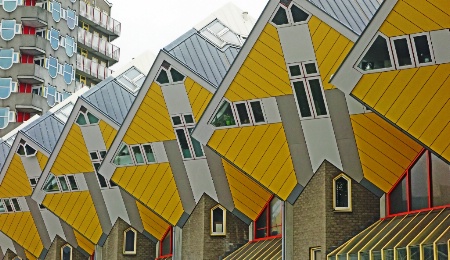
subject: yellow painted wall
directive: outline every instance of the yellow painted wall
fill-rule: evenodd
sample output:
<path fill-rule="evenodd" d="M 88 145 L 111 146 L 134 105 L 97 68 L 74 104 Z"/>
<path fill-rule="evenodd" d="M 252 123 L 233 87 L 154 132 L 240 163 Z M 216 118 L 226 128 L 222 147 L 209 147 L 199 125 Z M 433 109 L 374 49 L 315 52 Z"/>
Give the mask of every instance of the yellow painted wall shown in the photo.
<path fill-rule="evenodd" d="M 36 257 L 39 257 L 43 249 L 43 245 L 36 226 L 34 221 L 30 212 L 19 212 L 17 213 L 6 213 L 0 214 L 0 231 L 2 232 L 13 240 Z"/>
<path fill-rule="evenodd" d="M 132 195 L 142 203 L 153 210 L 171 224 L 175 226 L 184 211 L 175 181 L 173 175 L 172 170 L 169 163 L 162 163 L 160 164 L 155 164 L 126 167 L 117 168 L 112 176 L 112 180 Z"/>
<path fill-rule="evenodd" d="M 418 155 L 422 149 L 422 147 L 399 130 L 374 113 L 352 115 L 351 118 L 352 125 L 363 170 L 364 177 L 385 192 L 388 192 Z"/>
<path fill-rule="evenodd" d="M 30 252 L 26 250 L 25 249 L 25 254 L 27 258 L 27 260 L 37 260 L 37 257 L 36 257 Z"/>
<path fill-rule="evenodd" d="M 42 204 L 60 218 L 66 222 L 81 234 L 87 238 L 93 243 L 96 244 L 100 238 L 102 233 L 102 229 L 100 225 L 100 222 L 91 197 L 89 191 L 83 191 L 79 192 L 61 193 L 51 194 L 47 194 Z"/>
<path fill-rule="evenodd" d="M 36 157 L 39 163 L 41 170 L 42 171 L 46 165 L 48 161 L 48 157 L 42 153 L 38 151 L 36 155 Z"/>
<path fill-rule="evenodd" d="M 248 217 L 253 220 L 255 220 L 270 198 L 272 194 L 262 187 L 249 177 L 238 169 L 228 162 L 222 159 L 222 162 L 230 188 L 235 207 L 241 212 Z"/>
<path fill-rule="evenodd" d="M 331 89 L 335 88 L 329 81 L 331 77 L 336 71 L 347 55 L 353 46 L 353 42 L 344 36 L 324 22 L 313 15 L 308 23 L 309 28 L 316 56 L 317 63 L 319 68 L 324 89 Z"/>
<path fill-rule="evenodd" d="M 438 65 L 430 66 L 363 75 L 352 93 L 357 98 L 361 100 L 369 106 L 415 138 L 437 153 L 442 155 L 445 159 L 450 160 L 450 138 L 448 138 L 450 131 L 450 118 L 449 114 L 450 108 L 450 63 Z"/>
<path fill-rule="evenodd" d="M 52 166 L 51 171 L 54 175 L 76 174 L 80 173 L 93 172 L 94 170 L 86 146 L 80 127 L 76 124 L 72 124 L 71 128 Z"/>
<path fill-rule="evenodd" d="M 140 202 L 136 201 L 137 206 L 141 219 L 143 223 L 144 229 L 146 231 L 152 235 L 159 240 L 161 240 L 166 232 L 170 225 L 160 217 L 150 210 Z"/>
<path fill-rule="evenodd" d="M 108 151 L 118 131 L 104 121 L 102 119 L 99 123 L 99 127 L 102 134 L 105 145 Z"/>
<path fill-rule="evenodd" d="M 268 23 L 259 37 L 224 96 L 231 101 L 238 101 L 279 96 L 288 94 L 292 94 L 292 90 L 286 66 L 280 41 L 277 30 L 274 26 Z"/>
<path fill-rule="evenodd" d="M 31 195 L 32 191 L 27 175 L 21 160 L 20 156 L 15 153 L 2 181 L 0 187 L 0 198 L 18 197 L 27 196 Z"/>
<path fill-rule="evenodd" d="M 230 161 L 265 187 L 285 201 L 296 185 L 297 181 L 287 141 L 282 123 L 273 124 L 236 128 L 216 130 L 208 143 L 208 145 Z"/>
<path fill-rule="evenodd" d="M 123 140 L 129 145 L 163 141 L 168 140 L 176 140 L 170 119 L 168 111 L 162 92 L 161 88 L 157 83 L 153 83 L 147 93 L 137 112 L 134 116 L 133 120 L 128 128 Z"/>
<path fill-rule="evenodd" d="M 425 1 L 409 0 L 399 0 L 379 30 L 387 36 L 390 37 L 436 30 L 450 28 L 450 13 L 449 2 L 446 0 L 429 0 Z"/>
<path fill-rule="evenodd" d="M 95 249 L 95 244 L 92 243 L 82 235 L 78 232 L 75 230 L 74 229 L 74 234 L 77 241 L 78 246 L 91 255 L 94 253 Z"/>
<path fill-rule="evenodd" d="M 187 77 L 184 83 L 186 88 L 186 92 L 187 92 L 190 103 L 196 122 L 198 122 L 200 118 L 210 101 L 212 97 L 212 93 L 205 88 L 188 77 Z"/>

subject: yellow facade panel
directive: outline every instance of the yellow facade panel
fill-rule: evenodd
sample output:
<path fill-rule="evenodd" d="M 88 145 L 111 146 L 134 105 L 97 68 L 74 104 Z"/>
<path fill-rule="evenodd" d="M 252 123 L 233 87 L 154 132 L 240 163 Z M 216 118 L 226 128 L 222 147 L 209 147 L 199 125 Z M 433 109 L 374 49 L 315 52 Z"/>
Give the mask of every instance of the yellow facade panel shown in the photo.
<path fill-rule="evenodd" d="M 340 33 L 328 26 L 328 28 L 326 28 L 326 33 L 327 31 L 325 38 L 321 41 L 312 41 L 315 50 L 316 58 L 317 61 L 319 66 L 326 57 L 341 35 Z M 324 27 L 320 26 L 318 31 L 317 31 L 316 35 L 319 34 L 325 33 Z M 322 24 L 326 25 L 325 23 Z"/>
<path fill-rule="evenodd" d="M 53 165 L 52 164 L 51 172 L 56 175 L 73 174 L 89 172 L 94 172 L 93 168 L 80 127 L 75 124 L 73 124 L 57 156 Z"/>
<path fill-rule="evenodd" d="M 416 23 L 425 31 L 439 30 L 441 29 L 450 28 L 450 14 L 446 13 L 445 11 L 449 12 L 448 3 L 445 10 L 442 10 L 437 7 L 436 3 L 432 3 L 429 1 L 422 1 L 418 2 L 414 0 L 403 0 L 403 3 L 398 7 L 401 13 L 406 16 L 407 15 L 413 14 L 410 19 Z"/>
<path fill-rule="evenodd" d="M 322 22 L 317 29 L 314 34 L 311 35 L 314 48 L 314 49 L 316 52 L 320 45 L 324 40 L 326 36 L 327 36 L 331 29 L 331 27 L 325 23 Z"/>
<path fill-rule="evenodd" d="M 322 22 L 322 21 L 315 16 L 311 16 L 310 21 L 309 19 L 308 24 L 309 30 L 311 35 L 314 35 L 319 26 Z"/>
<path fill-rule="evenodd" d="M 364 165 L 362 165 L 362 167 L 365 179 L 366 179 L 373 184 L 382 190 L 386 193 L 390 191 L 390 190 L 393 186 L 393 184 L 388 181 L 366 166 Z"/>
<path fill-rule="evenodd" d="M 48 159 L 48 157 L 42 153 L 38 151 L 36 155 L 36 157 L 39 163 L 41 171 L 42 170 L 43 170 L 47 163 Z"/>
<path fill-rule="evenodd" d="M 279 90 L 271 86 L 267 89 L 263 89 L 258 86 L 258 82 L 259 83 L 266 85 L 264 80 L 257 77 L 254 78 L 257 82 L 255 83 L 251 81 L 247 78 L 242 75 L 249 75 L 254 72 L 252 72 L 246 67 L 241 67 L 240 73 L 235 76 L 233 83 L 233 89 L 239 89 L 240 96 L 245 96 L 247 100 L 272 96 L 268 93 L 273 93 L 277 92 L 281 93 Z"/>
<path fill-rule="evenodd" d="M 269 126 L 267 125 L 260 125 L 262 126 L 252 127 L 254 128 L 252 133 L 245 143 L 245 144 L 240 151 L 237 156 L 233 163 L 242 169 L 243 165 L 244 166 L 248 159 L 250 157 L 254 150 L 255 145 L 256 145 L 261 141 L 262 137 L 265 133 L 267 130 Z M 237 149 L 234 145 L 236 144 L 236 147 L 240 147 L 241 145 L 234 142 L 232 147 L 230 147 L 230 151 L 233 151 Z M 215 149 L 215 147 L 212 148 Z"/>
<path fill-rule="evenodd" d="M 448 1 L 446 0 L 427 0 L 429 3 L 433 5 L 441 11 L 450 16 L 450 9 L 448 7 Z"/>
<path fill-rule="evenodd" d="M 335 88 L 329 81 L 345 58 L 349 52 L 353 45 L 353 43 L 349 40 L 343 36 L 340 36 L 336 42 L 329 51 L 323 60 L 319 61 L 318 59 L 319 69 L 321 76 L 323 87 L 326 90 Z"/>
<path fill-rule="evenodd" d="M 252 127 L 243 127 L 245 128 L 241 128 L 238 137 L 237 135 L 235 139 L 233 142 L 233 149 L 229 149 L 225 155 L 228 160 L 230 161 L 234 161 L 237 157 L 238 155 L 241 151 L 247 140 L 249 139 L 253 132 L 254 128 Z"/>
<path fill-rule="evenodd" d="M 289 148 L 287 142 L 280 141 L 281 145 L 280 145 L 278 150 L 273 149 L 273 153 L 277 154 L 273 158 L 270 162 L 265 169 L 267 169 L 264 174 L 261 178 L 260 181 L 264 186 L 268 187 L 272 190 L 277 191 L 276 184 L 272 185 L 273 182 L 276 181 L 284 182 L 290 175 L 293 171 L 293 165 L 290 157 L 290 153 Z M 277 145 L 278 141 L 274 141 L 272 146 L 269 148 L 271 149 Z M 256 174 L 259 170 L 259 164 L 256 170 Z"/>
<path fill-rule="evenodd" d="M 140 144 L 150 142 L 155 142 L 175 139 L 175 137 L 170 118 L 162 93 L 161 88 L 157 83 L 153 83 L 147 93 L 127 131 L 124 138 L 124 141 L 131 145 L 134 144 Z"/>
<path fill-rule="evenodd" d="M 371 106 L 375 106 L 375 105 L 379 100 L 388 87 L 390 86 L 392 82 L 398 74 L 400 72 L 395 70 L 393 71 L 385 72 L 380 75 L 367 93 L 363 99 L 364 103 L 365 103 Z"/>
<path fill-rule="evenodd" d="M 362 100 L 370 90 L 377 80 L 381 73 L 371 73 L 373 74 L 369 74 L 363 75 L 361 79 L 356 86 L 352 91 L 352 95 L 353 95 L 359 99 Z"/>
<path fill-rule="evenodd" d="M 95 245 L 78 232 L 75 229 L 74 231 L 75 237 L 77 241 L 78 246 L 91 255 L 94 253 L 95 249 Z"/>
<path fill-rule="evenodd" d="M 32 191 L 26 172 L 21 160 L 20 156 L 14 153 L 13 157 L 5 174 L 5 176 L 0 186 L 0 197 L 6 198 L 11 197 L 16 197 L 27 196 L 31 195 Z"/>
<path fill-rule="evenodd" d="M 169 219 L 168 220 L 169 223 L 177 223 L 178 221 L 181 217 L 184 212 L 184 210 L 181 201 L 180 201 L 174 210 L 171 214 Z"/>
<path fill-rule="evenodd" d="M 392 24 L 396 26 L 401 32 L 402 30 L 402 35 L 415 33 L 423 31 L 418 26 L 400 14 L 398 13 L 396 8 L 394 8 L 394 9 L 388 16 L 386 20 L 387 21 Z M 393 35 L 388 35 L 388 37 L 391 37 L 395 35 Z"/>
<path fill-rule="evenodd" d="M 449 145 L 450 145 L 448 140 L 450 136 L 450 124 L 449 122 L 431 145 L 432 150 L 439 154 L 443 155 L 442 154 Z"/>
<path fill-rule="evenodd" d="M 160 240 L 162 238 L 169 227 L 169 224 L 153 212 L 147 208 L 141 203 L 140 202 L 136 202 L 139 213 L 145 230 L 156 238 Z"/>
<path fill-rule="evenodd" d="M 400 177 L 396 175 L 385 166 L 379 163 L 378 159 L 376 158 L 371 157 L 371 154 L 366 154 L 364 150 L 359 150 L 359 155 L 361 162 L 361 164 L 368 168 L 379 176 L 391 185 L 391 187 L 396 183 L 399 178 Z M 363 171 L 364 177 L 366 177 L 366 172 Z"/>
<path fill-rule="evenodd" d="M 404 35 L 404 32 L 399 29 L 389 22 L 385 20 L 379 30 L 380 32 L 389 37 L 400 36 L 400 35 Z"/>
<path fill-rule="evenodd" d="M 419 138 L 419 140 L 428 146 L 432 146 L 430 145 L 433 144 L 436 139 L 442 132 L 449 123 L 450 121 L 450 99 L 448 99 L 447 103 L 441 109 L 439 113 L 434 117 L 433 121 L 429 124 L 427 128 Z M 450 144 L 450 136 L 445 143 Z M 447 87 L 446 91 L 450 93 L 450 91 Z"/>
<path fill-rule="evenodd" d="M 236 138 L 238 137 L 241 130 L 245 132 L 245 130 L 243 129 L 248 129 L 248 127 L 244 127 L 244 128 L 231 128 L 227 130 L 225 135 L 220 143 L 215 149 L 218 153 L 225 156 L 230 149 Z M 233 150 L 236 150 L 234 147 Z"/>
<path fill-rule="evenodd" d="M 100 129 L 105 143 L 106 148 L 109 149 L 118 131 L 104 121 L 100 121 L 99 124 Z"/>

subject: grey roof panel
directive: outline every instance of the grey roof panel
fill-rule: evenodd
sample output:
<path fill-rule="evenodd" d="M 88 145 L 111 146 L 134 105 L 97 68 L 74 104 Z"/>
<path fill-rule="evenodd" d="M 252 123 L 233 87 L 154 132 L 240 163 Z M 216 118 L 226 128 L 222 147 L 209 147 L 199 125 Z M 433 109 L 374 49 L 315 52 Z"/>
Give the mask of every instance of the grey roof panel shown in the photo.
<path fill-rule="evenodd" d="M 5 141 L 0 144 L 0 170 L 1 168 L 5 162 L 11 148 L 5 143 L 7 141 Z"/>
<path fill-rule="evenodd" d="M 64 125 L 61 121 L 56 118 L 50 113 L 44 115 L 37 120 L 37 122 L 30 125 L 20 131 L 49 153 L 51 153 L 53 150 L 63 129 Z"/>
<path fill-rule="evenodd" d="M 359 35 L 361 34 L 376 12 L 380 6 L 380 3 L 376 0 L 307 0 L 316 6 Z"/>
<path fill-rule="evenodd" d="M 164 51 L 179 61 L 189 69 L 211 83 L 214 87 L 218 87 L 221 82 L 222 81 L 235 58 L 239 48 L 231 45 L 227 45 L 221 49 L 206 39 L 196 30 L 192 29 L 164 48 Z"/>

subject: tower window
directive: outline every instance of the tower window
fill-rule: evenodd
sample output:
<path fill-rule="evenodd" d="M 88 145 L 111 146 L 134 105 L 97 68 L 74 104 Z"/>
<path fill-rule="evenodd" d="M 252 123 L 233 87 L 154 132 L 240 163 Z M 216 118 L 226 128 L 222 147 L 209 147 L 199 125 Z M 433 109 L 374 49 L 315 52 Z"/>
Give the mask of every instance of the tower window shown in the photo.
<path fill-rule="evenodd" d="M 136 253 L 137 231 L 132 228 L 130 228 L 124 231 L 124 239 L 123 250 L 123 254 L 128 255 L 135 255 Z"/>
<path fill-rule="evenodd" d="M 222 236 L 226 235 L 226 210 L 223 206 L 219 205 L 217 205 L 211 209 L 211 236 Z"/>
<path fill-rule="evenodd" d="M 345 175 L 344 174 L 340 174 L 340 175 L 333 179 L 333 207 L 335 211 L 345 211 L 347 212 L 352 211 L 351 194 L 351 179 Z"/>
<path fill-rule="evenodd" d="M 72 260 L 72 246 L 71 246 L 68 244 L 67 244 L 62 247 L 61 248 L 61 260 Z"/>

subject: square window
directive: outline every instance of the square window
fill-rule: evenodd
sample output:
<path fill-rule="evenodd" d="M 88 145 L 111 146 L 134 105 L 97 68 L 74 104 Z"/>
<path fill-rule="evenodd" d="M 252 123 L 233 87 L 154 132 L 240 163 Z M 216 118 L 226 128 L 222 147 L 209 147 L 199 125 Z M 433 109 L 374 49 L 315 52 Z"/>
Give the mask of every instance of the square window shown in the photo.
<path fill-rule="evenodd" d="M 318 73 L 317 67 L 315 62 L 310 62 L 312 63 L 304 63 L 305 71 L 308 76 L 317 75 Z"/>
<path fill-rule="evenodd" d="M 107 153 L 106 151 L 101 151 L 99 152 L 100 154 L 101 159 L 104 159 Z"/>
<path fill-rule="evenodd" d="M 296 64 L 294 65 L 290 65 L 289 67 L 289 71 L 291 78 L 295 78 L 303 75 L 302 74 L 302 73 L 300 65 Z"/>
<path fill-rule="evenodd" d="M 182 124 L 181 117 L 179 116 L 174 116 L 172 117 L 172 121 L 174 125 L 175 126 L 180 125 Z"/>
<path fill-rule="evenodd" d="M 186 124 L 190 124 L 194 123 L 194 119 L 192 115 L 184 115 L 184 119 Z"/>
<path fill-rule="evenodd" d="M 90 156 L 92 161 L 98 160 L 99 158 L 97 152 L 90 152 Z"/>

